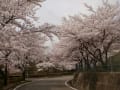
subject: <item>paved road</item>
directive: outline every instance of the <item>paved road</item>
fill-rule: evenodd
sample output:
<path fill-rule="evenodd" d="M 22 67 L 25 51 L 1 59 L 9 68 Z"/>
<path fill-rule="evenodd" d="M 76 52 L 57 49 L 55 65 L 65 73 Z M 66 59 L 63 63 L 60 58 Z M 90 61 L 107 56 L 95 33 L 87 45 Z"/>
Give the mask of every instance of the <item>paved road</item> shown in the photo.
<path fill-rule="evenodd" d="M 65 86 L 65 81 L 70 79 L 73 77 L 69 76 L 65 76 L 65 77 L 54 78 L 50 78 L 38 79 L 32 79 L 33 82 L 26 84 L 16 89 L 19 90 L 73 90 L 69 88 L 70 87 Z"/>

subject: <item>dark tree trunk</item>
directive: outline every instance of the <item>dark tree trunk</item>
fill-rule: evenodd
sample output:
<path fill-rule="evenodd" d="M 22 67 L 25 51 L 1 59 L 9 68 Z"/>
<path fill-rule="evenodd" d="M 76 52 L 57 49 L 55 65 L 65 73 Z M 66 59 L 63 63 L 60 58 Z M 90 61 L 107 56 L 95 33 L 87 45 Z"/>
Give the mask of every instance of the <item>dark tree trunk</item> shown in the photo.
<path fill-rule="evenodd" d="M 5 67 L 4 74 L 4 84 L 5 86 L 8 85 L 8 58 L 11 53 L 12 52 L 8 50 L 9 51 L 6 51 L 5 59 L 6 57 L 5 61 L 6 63 L 4 69 Z"/>
<path fill-rule="evenodd" d="M 22 80 L 25 81 L 26 79 L 26 73 L 25 69 L 22 73 Z"/>
<path fill-rule="evenodd" d="M 4 80 L 4 84 L 5 86 L 8 85 L 8 71 L 7 62 L 5 65 L 5 69 Z"/>
<path fill-rule="evenodd" d="M 81 70 L 83 71 L 83 61 L 82 59 L 79 61 L 80 69 Z"/>

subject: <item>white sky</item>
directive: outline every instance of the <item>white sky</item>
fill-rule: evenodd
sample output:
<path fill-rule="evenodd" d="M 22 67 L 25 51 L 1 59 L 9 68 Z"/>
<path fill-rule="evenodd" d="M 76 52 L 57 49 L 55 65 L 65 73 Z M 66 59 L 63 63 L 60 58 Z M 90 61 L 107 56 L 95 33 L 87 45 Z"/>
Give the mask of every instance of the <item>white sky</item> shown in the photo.
<path fill-rule="evenodd" d="M 70 15 L 79 14 L 80 12 L 83 13 L 88 13 L 87 9 L 85 8 L 84 3 L 88 3 L 86 4 L 91 5 L 95 8 L 101 5 L 102 5 L 102 0 L 46 0 L 46 1 L 42 3 L 42 7 L 38 9 L 35 16 L 39 17 L 38 22 L 41 24 L 45 23 L 48 22 L 46 23 L 56 24 L 60 24 L 62 21 L 62 17 L 64 17 Z M 114 3 L 117 1 L 117 0 L 108 0 L 109 2 Z M 120 0 L 118 0 L 119 2 Z"/>

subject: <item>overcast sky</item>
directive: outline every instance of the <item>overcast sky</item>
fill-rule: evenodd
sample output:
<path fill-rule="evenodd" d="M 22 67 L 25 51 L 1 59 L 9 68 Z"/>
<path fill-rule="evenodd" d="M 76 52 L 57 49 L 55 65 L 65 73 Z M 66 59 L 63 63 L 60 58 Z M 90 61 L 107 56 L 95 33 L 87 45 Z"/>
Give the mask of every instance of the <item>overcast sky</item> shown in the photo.
<path fill-rule="evenodd" d="M 48 22 L 49 23 L 56 24 L 60 24 L 62 21 L 62 17 L 67 17 L 65 16 L 79 14 L 80 12 L 82 13 L 86 13 L 88 14 L 87 10 L 84 5 L 84 3 L 88 3 L 86 4 L 91 5 L 95 8 L 101 5 L 102 5 L 102 0 L 46 0 L 46 1 L 42 3 L 42 7 L 37 10 L 36 15 L 38 18 L 39 16 L 38 22 L 41 24 Z M 118 0 L 107 0 L 110 1 L 112 3 L 114 3 Z"/>

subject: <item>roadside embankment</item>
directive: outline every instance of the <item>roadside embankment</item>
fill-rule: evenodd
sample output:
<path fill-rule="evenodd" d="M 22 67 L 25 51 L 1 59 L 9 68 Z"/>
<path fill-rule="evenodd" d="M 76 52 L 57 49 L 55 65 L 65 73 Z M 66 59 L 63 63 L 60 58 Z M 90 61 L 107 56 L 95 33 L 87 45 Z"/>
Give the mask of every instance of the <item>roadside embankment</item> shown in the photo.
<path fill-rule="evenodd" d="M 73 80 L 70 81 L 71 86 L 77 88 L 79 90 L 120 90 L 120 73 L 114 72 L 86 72 L 82 73 L 76 73 Z"/>

